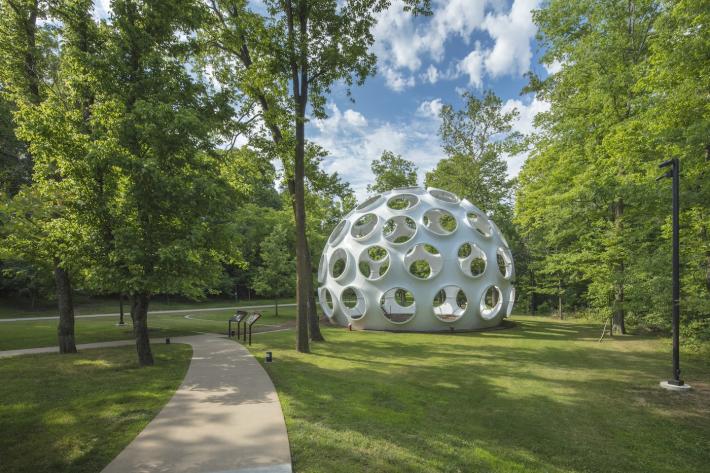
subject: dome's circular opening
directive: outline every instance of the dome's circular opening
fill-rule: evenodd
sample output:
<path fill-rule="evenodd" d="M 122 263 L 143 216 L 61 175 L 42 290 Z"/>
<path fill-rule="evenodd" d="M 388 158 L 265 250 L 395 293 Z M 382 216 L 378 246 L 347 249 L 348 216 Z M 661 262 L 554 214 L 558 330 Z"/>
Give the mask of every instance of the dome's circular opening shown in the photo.
<path fill-rule="evenodd" d="M 491 234 L 491 227 L 486 217 L 482 215 L 478 214 L 474 212 L 467 212 L 467 220 L 471 228 L 475 230 L 478 234 L 486 238 L 490 238 Z"/>
<path fill-rule="evenodd" d="M 500 273 L 504 278 L 508 280 L 511 278 L 513 269 L 512 258 L 509 253 L 507 249 L 499 247 L 496 252 L 496 256 L 497 266 Z"/>
<path fill-rule="evenodd" d="M 480 306 L 480 312 L 482 317 L 487 320 L 493 319 L 498 313 L 502 304 L 502 295 L 500 289 L 496 286 L 493 285 L 488 287 L 481 297 Z"/>
<path fill-rule="evenodd" d="M 378 194 L 371 197 L 370 197 L 363 202 L 359 205 L 357 206 L 355 210 L 359 211 L 371 208 L 375 206 L 375 203 L 378 203 L 382 198 L 382 196 Z"/>
<path fill-rule="evenodd" d="M 416 232 L 416 224 L 412 218 L 405 216 L 395 216 L 386 222 L 383 227 L 383 235 L 386 240 L 392 243 L 399 244 L 410 241 L 414 236 Z"/>
<path fill-rule="evenodd" d="M 404 258 L 404 263 L 410 275 L 419 279 L 430 279 L 436 276 L 441 271 L 443 264 L 442 256 L 436 248 L 429 244 L 417 244 L 408 250 Z"/>
<path fill-rule="evenodd" d="M 471 261 L 469 268 L 472 277 L 477 277 L 484 273 L 486 263 L 484 258 L 478 257 L 474 257 Z"/>
<path fill-rule="evenodd" d="M 319 301 L 322 309 L 325 314 L 328 318 L 332 318 L 334 309 L 334 299 L 332 294 L 328 288 L 322 286 L 319 290 Z"/>
<path fill-rule="evenodd" d="M 361 274 L 369 280 L 377 280 L 384 277 L 390 266 L 390 259 L 388 251 L 380 246 L 371 246 L 363 251 L 360 255 L 358 266 Z"/>
<path fill-rule="evenodd" d="M 410 321 L 414 316 L 416 312 L 416 303 L 412 292 L 403 288 L 398 287 L 390 289 L 383 294 L 380 299 L 380 305 L 384 317 L 389 321 L 396 324 L 402 324 Z"/>
<path fill-rule="evenodd" d="M 373 213 L 368 213 L 359 217 L 354 223 L 351 229 L 351 235 L 356 239 L 361 240 L 366 238 L 372 235 L 378 222 L 378 217 Z"/>
<path fill-rule="evenodd" d="M 421 260 L 417 260 L 412 262 L 408 269 L 409 273 L 414 276 L 420 279 L 427 279 L 431 276 L 432 270 L 430 265 L 427 261 Z"/>
<path fill-rule="evenodd" d="M 468 301 L 466 295 L 460 287 L 453 285 L 449 285 L 438 291 L 433 300 L 433 307 L 434 315 L 440 320 L 444 322 L 454 322 L 460 319 L 464 314 L 468 305 Z"/>
<path fill-rule="evenodd" d="M 426 211 L 422 219 L 424 226 L 430 231 L 438 235 L 443 236 L 452 234 L 457 229 L 457 222 L 454 216 L 449 212 L 443 209 L 435 208 Z"/>
<path fill-rule="evenodd" d="M 387 205 L 390 209 L 395 210 L 406 210 L 412 208 L 418 204 L 419 198 L 412 194 L 407 193 L 403 194 L 399 194 L 392 197 L 387 201 Z"/>
<path fill-rule="evenodd" d="M 441 201 L 449 203 L 457 203 L 461 200 L 456 195 L 450 192 L 439 189 L 432 188 L 427 192 L 435 198 Z"/>
<path fill-rule="evenodd" d="M 458 258 L 459 266 L 464 274 L 470 277 L 479 277 L 485 272 L 486 266 L 486 257 L 484 252 L 476 245 L 470 242 L 467 242 L 459 247 L 458 254 Z"/>
<path fill-rule="evenodd" d="M 337 248 L 331 256 L 329 265 L 330 275 L 335 279 L 339 279 L 344 275 L 348 268 L 349 259 L 348 254 L 343 248 Z"/>
<path fill-rule="evenodd" d="M 342 220 L 335 228 L 329 237 L 328 241 L 331 245 L 335 245 L 339 243 L 345 235 L 347 228 L 346 228 L 350 223 L 346 220 Z"/>
<path fill-rule="evenodd" d="M 341 295 L 341 302 L 343 305 L 345 314 L 352 320 L 358 320 L 364 317 L 366 310 L 366 302 L 360 290 L 354 287 L 347 287 Z"/>

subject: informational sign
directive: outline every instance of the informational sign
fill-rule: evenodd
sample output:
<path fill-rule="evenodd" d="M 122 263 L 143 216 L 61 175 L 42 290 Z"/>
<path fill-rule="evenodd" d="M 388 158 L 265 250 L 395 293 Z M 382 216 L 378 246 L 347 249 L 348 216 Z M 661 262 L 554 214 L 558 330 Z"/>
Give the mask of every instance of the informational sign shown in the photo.
<path fill-rule="evenodd" d="M 250 325 L 254 324 L 261 316 L 261 314 L 259 313 L 252 313 L 247 320 L 246 324 Z"/>

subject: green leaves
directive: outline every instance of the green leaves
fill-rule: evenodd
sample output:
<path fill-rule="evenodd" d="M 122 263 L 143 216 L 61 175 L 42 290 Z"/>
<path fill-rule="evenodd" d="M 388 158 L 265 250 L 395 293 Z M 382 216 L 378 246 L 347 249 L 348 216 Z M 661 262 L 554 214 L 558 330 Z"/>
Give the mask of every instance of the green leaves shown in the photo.
<path fill-rule="evenodd" d="M 262 295 L 276 298 L 294 294 L 295 288 L 295 258 L 289 250 L 292 246 L 290 233 L 285 225 L 278 224 L 273 227 L 271 233 L 261 242 L 261 256 L 263 263 L 257 270 L 252 285 L 256 292 Z"/>
<path fill-rule="evenodd" d="M 510 202 L 514 183 L 507 178 L 507 165 L 503 158 L 507 154 L 515 154 L 520 151 L 521 135 L 512 131 L 512 123 L 517 115 L 517 110 L 504 112 L 501 100 L 492 91 L 486 91 L 481 99 L 469 93 L 463 94 L 466 101 L 464 108 L 456 111 L 451 105 L 444 105 L 441 112 L 441 123 L 439 134 L 448 157 L 440 161 L 434 169 L 426 174 L 425 185 L 448 190 L 475 203 L 485 211 L 492 212 L 500 224 L 510 219 Z"/>
<path fill-rule="evenodd" d="M 372 193 L 383 192 L 396 188 L 417 186 L 417 168 L 412 161 L 406 160 L 402 156 L 385 149 L 379 159 L 375 160 L 371 163 L 371 169 L 375 177 L 375 181 L 372 185 L 368 185 L 367 190 Z"/>
<path fill-rule="evenodd" d="M 682 178 L 684 279 L 685 297 L 694 301 L 683 306 L 686 318 L 710 317 L 706 303 L 699 304 L 693 295 L 710 296 L 710 286 L 701 286 L 710 263 L 700 248 L 707 248 L 707 224 L 708 208 L 708 178 L 704 158 L 708 125 L 708 61 L 699 58 L 708 52 L 708 34 L 702 34 L 709 15 L 700 2 L 608 1 L 551 2 L 535 14 L 544 50 L 543 63 L 562 62 L 561 70 L 543 81 L 533 77 L 529 88 L 551 102 L 550 111 L 539 118 L 542 131 L 520 176 L 520 185 L 516 200 L 516 219 L 531 249 L 539 287 L 554 286 L 561 274 L 569 299 L 600 312 L 625 311 L 633 320 L 655 326 L 667 326 L 670 291 L 670 236 L 664 229 L 670 217 L 670 191 L 664 183 L 656 183 L 657 163 L 672 156 L 681 157 Z"/>

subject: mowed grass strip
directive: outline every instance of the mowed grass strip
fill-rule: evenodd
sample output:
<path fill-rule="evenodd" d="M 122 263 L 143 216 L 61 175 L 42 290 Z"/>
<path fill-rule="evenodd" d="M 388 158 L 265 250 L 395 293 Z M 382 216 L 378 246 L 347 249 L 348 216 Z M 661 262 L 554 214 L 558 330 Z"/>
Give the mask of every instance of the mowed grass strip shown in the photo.
<path fill-rule="evenodd" d="M 227 334 L 227 320 L 234 314 L 236 310 L 225 310 L 223 311 L 195 312 L 186 311 L 180 314 L 149 314 L 148 323 L 151 337 L 158 338 L 192 335 L 203 332 L 220 333 Z M 57 344 L 57 320 L 33 321 L 0 322 L 0 350 L 9 350 L 53 346 Z M 76 344 L 130 339 L 134 337 L 130 320 L 130 316 L 126 313 L 124 326 L 117 326 L 118 318 L 105 317 L 75 319 Z M 288 323 L 295 318 L 295 307 L 279 307 L 279 316 L 275 318 L 273 308 L 266 308 L 258 310 L 263 316 L 255 325 L 254 330 L 274 328 L 265 326 Z M 195 308 L 201 308 L 198 304 Z"/>
<path fill-rule="evenodd" d="M 274 352 L 274 364 L 264 365 L 274 381 L 285 413 L 296 472 L 624 472 L 707 472 L 710 464 L 710 368 L 705 358 L 683 355 L 684 377 L 695 387 L 691 393 L 679 394 L 660 390 L 657 382 L 669 376 L 670 350 L 665 341 L 641 337 L 616 337 L 598 344 L 598 324 L 516 316 L 517 328 L 492 332 L 442 335 L 371 332 L 350 332 L 338 327 L 323 330 L 328 343 L 312 344 L 312 355 L 295 353 L 293 331 L 257 336 L 250 350 L 262 361 L 266 350 Z"/>
<path fill-rule="evenodd" d="M 274 301 L 267 299 L 240 300 L 236 302 L 232 299 L 210 299 L 202 301 L 174 300 L 167 301 L 164 296 L 158 296 L 151 300 L 149 310 L 153 311 L 162 310 L 188 310 L 196 308 L 215 308 L 239 306 L 272 305 Z M 0 302 L 0 319 L 7 318 L 40 317 L 53 317 L 58 315 L 57 303 L 44 302 L 33 307 L 25 300 L 10 299 L 2 298 Z M 110 313 L 119 313 L 119 300 L 115 297 L 90 297 L 75 295 L 74 300 L 75 315 L 86 315 Z M 279 304 L 295 303 L 295 299 L 291 298 L 279 299 Z M 124 299 L 124 310 L 127 318 L 130 310 L 130 303 Z"/>
<path fill-rule="evenodd" d="M 100 471 L 149 423 L 172 396 L 183 379 L 190 363 L 192 349 L 188 344 L 152 346 L 157 365 L 141 369 L 137 366 L 134 346 L 86 350 L 74 355 L 43 354 L 0 359 L 0 468 L 0 472 L 48 472 L 95 473 Z"/>

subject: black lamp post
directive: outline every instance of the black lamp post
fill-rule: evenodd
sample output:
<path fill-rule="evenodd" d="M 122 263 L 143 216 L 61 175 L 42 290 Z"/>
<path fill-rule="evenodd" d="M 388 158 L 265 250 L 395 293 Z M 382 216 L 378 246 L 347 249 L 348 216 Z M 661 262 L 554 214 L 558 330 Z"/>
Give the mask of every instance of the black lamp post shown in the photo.
<path fill-rule="evenodd" d="M 660 176 L 657 180 L 665 178 L 672 178 L 672 243 L 673 247 L 672 254 L 672 328 L 673 346 L 672 350 L 673 360 L 673 378 L 660 384 L 671 389 L 687 389 L 688 387 L 680 377 L 679 356 L 679 333 L 680 311 L 680 275 L 679 252 L 679 188 L 680 182 L 679 178 L 680 172 L 679 162 L 678 158 L 673 158 L 660 164 L 660 168 L 670 167 L 664 175 Z"/>

